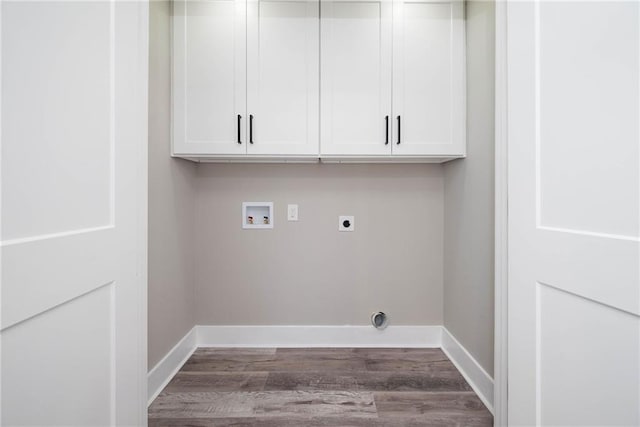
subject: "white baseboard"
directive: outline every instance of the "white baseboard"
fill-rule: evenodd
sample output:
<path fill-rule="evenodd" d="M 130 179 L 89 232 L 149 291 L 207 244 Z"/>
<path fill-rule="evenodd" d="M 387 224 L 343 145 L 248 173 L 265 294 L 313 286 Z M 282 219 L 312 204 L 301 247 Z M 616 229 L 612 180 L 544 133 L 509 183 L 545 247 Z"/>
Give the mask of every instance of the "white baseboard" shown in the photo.
<path fill-rule="evenodd" d="M 379 331 L 369 326 L 195 326 L 148 374 L 149 405 L 153 401 L 198 347 L 358 347 L 441 348 L 451 360 L 491 412 L 493 413 L 493 380 L 464 347 L 442 326 L 392 326 Z"/>
<path fill-rule="evenodd" d="M 225 347 L 229 346 L 238 347 L 412 347 L 435 348 L 441 346 L 442 326 L 396 326 L 392 325 L 383 330 L 378 330 L 370 326 L 197 326 L 198 343 L 199 347 Z"/>
<path fill-rule="evenodd" d="M 445 327 L 442 327 L 442 349 L 447 356 L 453 363 L 470 385 L 492 414 L 494 413 L 494 381 L 473 357 Z"/>
<path fill-rule="evenodd" d="M 160 362 L 158 362 L 148 374 L 148 404 L 149 406 L 180 369 L 193 353 L 198 346 L 197 339 L 196 327 L 194 327 L 174 346 Z"/>

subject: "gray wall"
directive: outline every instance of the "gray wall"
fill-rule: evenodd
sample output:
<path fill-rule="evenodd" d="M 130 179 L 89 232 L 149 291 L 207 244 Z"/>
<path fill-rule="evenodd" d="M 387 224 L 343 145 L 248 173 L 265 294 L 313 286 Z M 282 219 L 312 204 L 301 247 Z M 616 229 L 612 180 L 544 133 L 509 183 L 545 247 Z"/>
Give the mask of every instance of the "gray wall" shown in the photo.
<path fill-rule="evenodd" d="M 318 164 L 296 165 L 221 165 L 198 165 L 197 181 L 196 256 L 196 323 L 203 324 L 304 325 L 365 325 L 374 309 L 388 312 L 391 325 L 442 325 L 443 174 L 441 165 L 336 165 Z M 242 201 L 272 201 L 276 204 L 274 230 L 242 230 L 241 225 L 241 205 Z M 338 215 L 355 215 L 355 231 L 350 233 L 337 232 Z M 286 222 L 286 203 L 298 203 L 300 211 L 299 222 Z"/>
<path fill-rule="evenodd" d="M 445 196 L 444 267 L 444 325 L 470 352 L 489 374 L 493 375 L 494 285 L 494 75 L 494 38 L 495 30 L 494 6 L 493 2 L 471 1 L 467 3 L 467 125 L 468 155 L 466 159 L 447 163 L 444 167 Z"/>
<path fill-rule="evenodd" d="M 195 200 L 195 165 L 189 162 L 170 158 L 170 23 L 169 18 L 170 4 L 166 1 L 151 1 L 150 6 L 149 152 L 149 204 L 148 293 L 148 365 L 150 370 L 193 326 L 195 321 L 194 310 L 194 271 L 193 267 Z"/>

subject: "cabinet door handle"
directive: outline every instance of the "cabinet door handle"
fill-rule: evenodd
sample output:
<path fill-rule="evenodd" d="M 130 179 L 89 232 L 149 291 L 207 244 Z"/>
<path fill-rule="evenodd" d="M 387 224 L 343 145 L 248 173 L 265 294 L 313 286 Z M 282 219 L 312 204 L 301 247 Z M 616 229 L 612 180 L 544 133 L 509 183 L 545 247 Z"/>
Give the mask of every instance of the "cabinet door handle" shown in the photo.
<path fill-rule="evenodd" d="M 401 142 L 401 116 L 397 116 L 398 132 L 398 137 L 397 144 L 399 145 Z"/>
<path fill-rule="evenodd" d="M 253 144 L 253 115 L 250 115 L 250 127 L 249 140 L 250 144 Z"/>
<path fill-rule="evenodd" d="M 385 145 L 388 145 L 389 143 L 389 115 L 385 116 Z"/>
<path fill-rule="evenodd" d="M 237 142 L 238 144 L 242 144 L 241 137 L 241 121 L 242 117 L 241 115 L 237 115 Z"/>

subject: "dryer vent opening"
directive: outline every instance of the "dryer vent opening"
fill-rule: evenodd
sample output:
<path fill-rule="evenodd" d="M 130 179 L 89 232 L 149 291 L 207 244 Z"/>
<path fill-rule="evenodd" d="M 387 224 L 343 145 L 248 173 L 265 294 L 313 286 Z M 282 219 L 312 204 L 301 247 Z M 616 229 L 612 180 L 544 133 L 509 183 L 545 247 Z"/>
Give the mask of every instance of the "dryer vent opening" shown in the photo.
<path fill-rule="evenodd" d="M 377 312 L 372 314 L 371 319 L 372 325 L 377 329 L 383 329 L 387 327 L 388 323 L 387 315 L 383 312 Z"/>

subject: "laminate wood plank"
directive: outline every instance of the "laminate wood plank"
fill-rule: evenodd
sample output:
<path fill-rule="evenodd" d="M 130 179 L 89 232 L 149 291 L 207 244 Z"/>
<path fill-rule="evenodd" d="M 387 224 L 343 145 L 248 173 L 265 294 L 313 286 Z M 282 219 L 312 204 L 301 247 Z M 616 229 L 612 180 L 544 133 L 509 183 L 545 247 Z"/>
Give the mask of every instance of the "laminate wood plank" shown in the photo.
<path fill-rule="evenodd" d="M 198 371 L 202 372 L 213 371 L 250 371 L 254 372 L 293 371 L 343 370 L 366 370 L 364 359 L 342 352 L 321 351 L 314 349 L 308 353 L 300 351 L 265 353 L 240 353 L 228 354 L 213 352 L 198 352 L 193 355 L 182 368 L 183 371 Z"/>
<path fill-rule="evenodd" d="M 428 362 L 435 362 L 448 361 L 448 359 L 442 350 L 438 348 L 353 348 L 353 354 L 366 359 L 377 360 L 406 360 Z"/>
<path fill-rule="evenodd" d="M 301 372 L 326 371 L 363 371 L 367 369 L 364 361 L 359 359 L 336 359 L 325 357 L 315 357 L 295 357 L 266 361 L 253 362 L 247 366 L 246 370 L 273 372 Z"/>
<path fill-rule="evenodd" d="M 361 389 L 358 387 L 357 373 L 349 371 L 345 372 L 327 371 L 321 372 L 270 372 L 264 385 L 264 391 L 287 391 L 291 390 L 302 391 L 317 391 L 328 390 L 357 391 Z"/>
<path fill-rule="evenodd" d="M 213 348 L 197 349 L 181 369 L 181 371 L 220 372 L 259 371 L 251 368 L 251 363 L 273 361 L 276 357 L 276 353 L 275 349 L 228 349 L 228 350 Z"/>
<path fill-rule="evenodd" d="M 411 373 L 424 372 L 422 373 L 456 370 L 455 366 L 448 360 L 436 361 L 411 360 L 403 359 L 367 359 L 363 361 L 367 370 L 375 372 L 390 372 L 390 371 Z"/>
<path fill-rule="evenodd" d="M 380 391 L 396 391 L 400 392 L 415 391 L 431 392 L 438 391 L 472 391 L 471 387 L 457 370 L 449 370 L 444 369 L 425 372 L 415 372 L 409 373 L 393 371 L 369 372 L 358 376 L 358 380 L 359 390 Z"/>
<path fill-rule="evenodd" d="M 340 372 L 331 371 L 315 372 L 270 372 L 264 386 L 264 390 L 340 390 L 363 391 L 471 391 L 471 388 L 459 372 L 454 370 L 443 370 L 425 373 L 421 372 L 408 373 L 398 372 L 374 372 L 362 371 Z"/>
<path fill-rule="evenodd" d="M 268 376 L 267 372 L 184 372 L 182 371 L 177 373 L 164 390 L 168 392 L 195 392 L 218 391 L 262 391 Z"/>
<path fill-rule="evenodd" d="M 257 417 L 288 417 L 295 418 L 332 417 L 341 417 L 345 416 L 356 417 L 375 418 L 377 415 L 372 393 L 340 391 L 312 392 L 292 391 L 280 392 L 210 392 L 176 393 L 162 392 L 149 408 L 149 418 L 206 418 Z"/>
<path fill-rule="evenodd" d="M 230 392 L 181 392 L 175 393 L 163 391 L 154 401 L 149 408 L 149 418 L 205 418 L 228 417 L 249 417 L 253 415 L 253 410 L 254 404 L 252 396 L 248 393 Z"/>
<path fill-rule="evenodd" d="M 436 348 L 315 348 L 309 349 L 289 348 L 287 349 L 278 349 L 276 353 L 276 361 L 287 360 L 291 361 L 298 359 L 313 361 L 320 360 L 348 360 L 358 366 L 361 360 L 365 366 L 366 370 L 375 371 L 438 372 L 445 370 L 458 372 L 455 367 L 441 350 Z"/>
<path fill-rule="evenodd" d="M 228 356 L 239 355 L 275 355 L 277 351 L 277 348 L 268 348 L 230 347 L 198 347 L 194 353 L 194 355 L 199 356 L 214 355 L 224 355 Z"/>
<path fill-rule="evenodd" d="M 353 359 L 355 358 L 367 360 L 388 360 L 419 361 L 423 363 L 449 361 L 449 360 L 441 349 L 437 348 L 278 348 L 276 351 L 277 358 L 296 357 L 322 357 L 336 359 Z"/>
<path fill-rule="evenodd" d="M 455 367 L 446 356 L 441 349 L 431 348 L 426 348 L 422 349 L 416 348 L 409 349 L 395 348 L 384 348 L 378 349 L 358 348 L 354 350 L 354 355 L 363 359 L 367 370 L 374 371 L 424 372 L 436 372 L 444 370 L 448 370 L 457 371 Z"/>
<path fill-rule="evenodd" d="M 338 391 L 284 391 L 282 392 L 263 392 L 264 398 L 257 400 L 254 414 L 258 416 L 293 416 L 318 417 L 337 416 L 341 417 L 348 416 L 355 417 L 376 418 L 377 414 L 372 393 L 364 392 Z"/>
<path fill-rule="evenodd" d="M 255 365 L 255 369 L 262 369 L 272 372 L 301 372 L 324 371 L 350 371 L 365 370 L 364 360 L 356 356 L 353 348 L 278 348 L 276 352 L 275 363 L 266 363 Z"/>
<path fill-rule="evenodd" d="M 354 358 L 356 353 L 354 348 L 326 348 L 318 347 L 316 348 L 277 348 L 276 353 L 277 356 L 282 358 L 293 357 L 331 357 L 335 359 L 349 359 Z"/>
<path fill-rule="evenodd" d="M 353 349 L 345 349 L 337 348 L 333 349 L 319 348 L 299 349 L 279 348 L 276 353 L 275 358 L 271 360 L 261 361 L 251 364 L 250 368 L 256 371 L 281 372 L 336 371 L 354 371 L 366 369 L 364 359 L 354 356 Z"/>
<path fill-rule="evenodd" d="M 395 418 L 418 417 L 427 420 L 431 418 L 442 419 L 446 418 L 454 422 L 458 419 L 473 420 L 472 425 L 491 426 L 493 421 L 491 414 L 477 396 L 472 392 L 376 392 L 374 397 L 379 418 Z"/>

